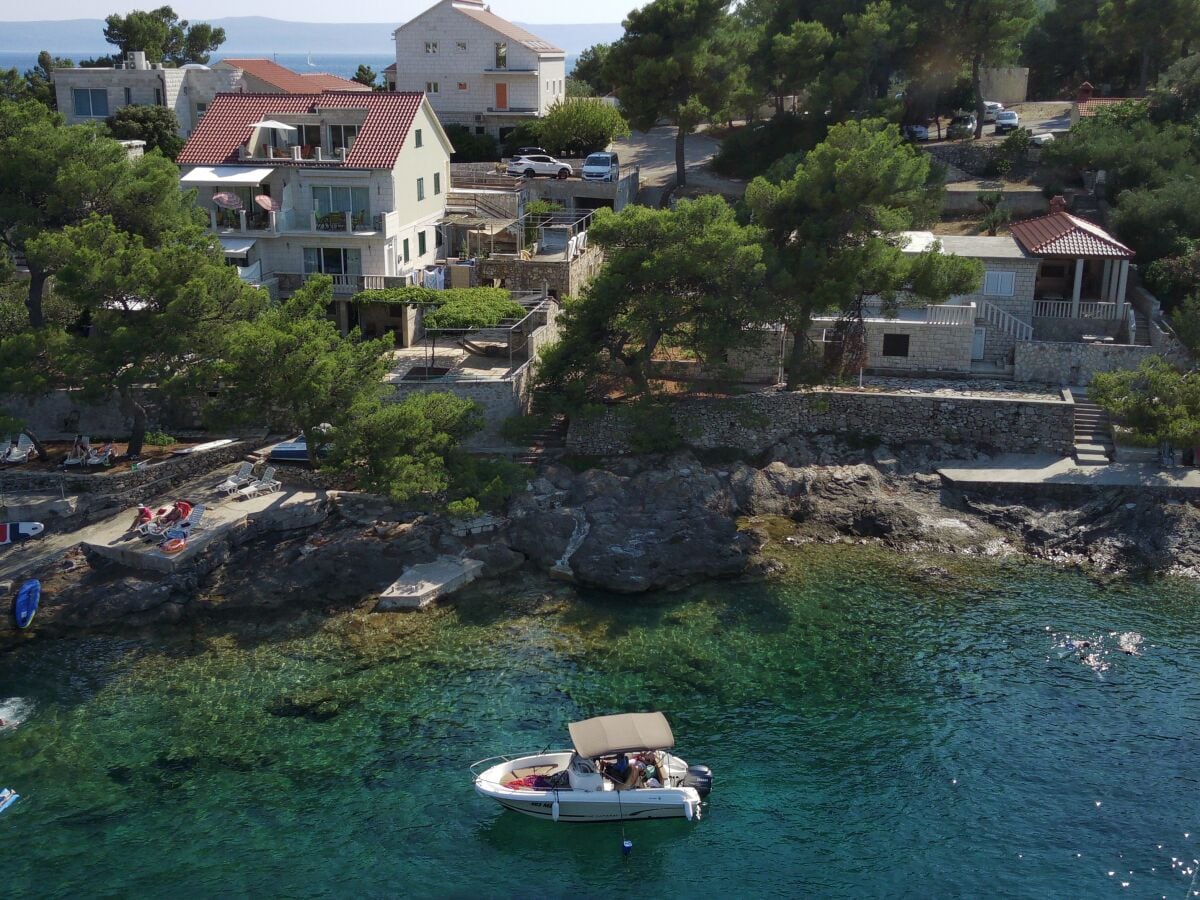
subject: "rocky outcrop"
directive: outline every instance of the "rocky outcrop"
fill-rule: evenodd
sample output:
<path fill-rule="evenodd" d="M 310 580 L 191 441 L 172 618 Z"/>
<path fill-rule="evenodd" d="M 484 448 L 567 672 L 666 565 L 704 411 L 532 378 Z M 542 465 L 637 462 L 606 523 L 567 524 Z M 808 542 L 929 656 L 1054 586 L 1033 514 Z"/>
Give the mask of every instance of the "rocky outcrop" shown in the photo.
<path fill-rule="evenodd" d="M 512 504 L 509 544 L 546 571 L 568 572 L 577 583 L 622 593 L 681 587 L 700 579 L 736 575 L 745 571 L 757 543 L 752 536 L 739 532 L 734 519 L 738 507 L 731 494 L 728 473 L 710 471 L 686 454 L 639 468 L 627 465 L 616 471 L 594 469 L 576 476 L 563 469 L 552 469 L 544 481 Z M 585 535 L 568 555 L 573 536 Z"/>

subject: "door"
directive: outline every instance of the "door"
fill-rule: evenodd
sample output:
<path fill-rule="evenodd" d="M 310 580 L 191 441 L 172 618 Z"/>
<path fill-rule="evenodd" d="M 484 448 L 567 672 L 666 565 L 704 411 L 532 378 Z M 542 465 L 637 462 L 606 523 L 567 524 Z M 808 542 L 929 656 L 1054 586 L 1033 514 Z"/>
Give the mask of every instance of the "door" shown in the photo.
<path fill-rule="evenodd" d="M 505 110 L 508 108 L 507 89 L 507 84 L 502 82 L 495 83 L 495 108 L 498 110 Z"/>
<path fill-rule="evenodd" d="M 982 360 L 984 357 L 984 353 L 986 341 L 986 328 L 977 326 L 974 330 L 971 356 L 972 360 Z"/>

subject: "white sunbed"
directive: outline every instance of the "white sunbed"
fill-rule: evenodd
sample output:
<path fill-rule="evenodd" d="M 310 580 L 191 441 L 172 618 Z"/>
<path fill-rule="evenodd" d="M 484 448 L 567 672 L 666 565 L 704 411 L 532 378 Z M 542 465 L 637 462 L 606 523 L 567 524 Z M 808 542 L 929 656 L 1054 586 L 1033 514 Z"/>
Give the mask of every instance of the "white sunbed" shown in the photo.
<path fill-rule="evenodd" d="M 249 462 L 243 462 L 237 472 L 227 478 L 216 486 L 216 490 L 221 491 L 227 495 L 235 492 L 257 480 L 253 474 L 253 465 Z"/>
<path fill-rule="evenodd" d="M 237 494 L 240 498 L 245 499 L 261 494 L 274 492 L 281 488 L 281 483 L 274 478 L 276 467 L 267 467 L 264 471 L 262 478 L 238 490 Z"/>
<path fill-rule="evenodd" d="M 88 455 L 82 460 L 84 467 L 95 466 L 101 466 L 110 464 L 114 455 L 114 448 L 111 442 L 106 444 L 98 450 L 94 449 L 90 450 Z"/>
<path fill-rule="evenodd" d="M 68 456 L 62 463 L 66 466 L 86 466 L 89 458 L 94 451 L 90 444 L 90 439 L 88 435 L 82 435 L 79 443 L 83 451 L 83 455 L 78 457 Z"/>
<path fill-rule="evenodd" d="M 36 452 L 33 444 L 28 436 L 22 433 L 18 438 L 16 448 L 12 447 L 11 442 L 4 450 L 3 462 L 7 463 L 16 464 L 25 463 L 34 456 Z"/>

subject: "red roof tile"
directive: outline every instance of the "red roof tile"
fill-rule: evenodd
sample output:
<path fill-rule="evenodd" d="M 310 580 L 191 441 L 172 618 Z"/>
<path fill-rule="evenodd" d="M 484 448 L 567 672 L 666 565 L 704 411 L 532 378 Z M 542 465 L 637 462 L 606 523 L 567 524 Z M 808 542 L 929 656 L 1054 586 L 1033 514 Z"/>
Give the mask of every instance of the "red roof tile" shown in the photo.
<path fill-rule="evenodd" d="M 1100 109 L 1117 104 L 1128 102 L 1144 103 L 1146 98 L 1126 97 L 1108 97 L 1104 98 L 1093 98 L 1077 102 L 1078 117 L 1083 118 L 1094 116 Z"/>
<path fill-rule="evenodd" d="M 357 168 L 390 169 L 394 166 L 424 96 L 421 92 L 328 92 L 296 94 L 267 94 L 221 93 L 216 95 L 177 157 L 179 165 L 217 165 L 239 162 L 239 147 L 250 139 L 253 125 L 265 119 L 279 119 L 287 123 L 289 117 L 333 109 L 367 111 L 344 165 Z M 285 160 L 255 160 L 255 165 L 272 164 L 314 166 L 343 164 Z"/>
<path fill-rule="evenodd" d="M 1029 254 L 1042 257 L 1094 258 L 1133 258 L 1134 252 L 1094 223 L 1065 212 L 1057 211 L 1047 215 L 1016 223 L 1010 226 L 1010 233 Z"/>
<path fill-rule="evenodd" d="M 238 68 L 286 93 L 308 93 L 325 90 L 370 90 L 370 87 L 327 73 L 298 73 L 265 58 L 228 58 L 220 61 L 226 65 Z"/>

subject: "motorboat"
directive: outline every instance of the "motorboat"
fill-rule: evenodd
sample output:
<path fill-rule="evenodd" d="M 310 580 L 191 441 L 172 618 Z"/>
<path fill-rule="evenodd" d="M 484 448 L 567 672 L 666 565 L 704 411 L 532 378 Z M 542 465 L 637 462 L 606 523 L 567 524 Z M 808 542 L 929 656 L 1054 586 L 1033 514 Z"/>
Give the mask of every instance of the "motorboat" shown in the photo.
<path fill-rule="evenodd" d="M 470 767 L 476 792 L 508 809 L 537 818 L 561 822 L 600 822 L 668 818 L 700 819 L 703 802 L 712 788 L 712 771 L 706 766 L 692 766 L 670 752 L 675 742 L 667 719 L 660 711 L 603 716 L 569 724 L 573 748 L 521 756 L 501 755 L 478 761 Z"/>

